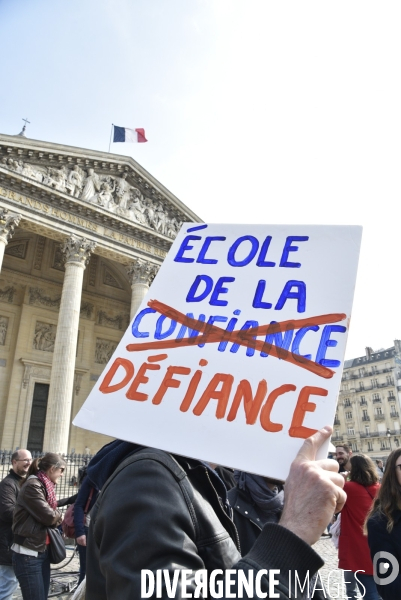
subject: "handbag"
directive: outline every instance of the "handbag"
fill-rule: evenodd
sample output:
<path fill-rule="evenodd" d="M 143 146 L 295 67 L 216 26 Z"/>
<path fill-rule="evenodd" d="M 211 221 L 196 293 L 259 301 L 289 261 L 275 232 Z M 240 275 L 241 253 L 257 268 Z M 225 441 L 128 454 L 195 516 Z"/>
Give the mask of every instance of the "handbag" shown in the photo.
<path fill-rule="evenodd" d="M 75 503 L 70 505 L 65 513 L 63 521 L 61 526 L 64 534 L 66 538 L 71 538 L 71 539 L 75 538 L 74 512 Z M 86 516 L 93 494 L 95 488 L 91 488 L 90 492 L 84 511 L 84 515 Z"/>
<path fill-rule="evenodd" d="M 66 557 L 66 548 L 61 534 L 58 528 L 48 528 L 47 531 L 50 539 L 50 543 L 48 549 L 50 563 L 54 564 L 58 564 L 63 561 Z"/>

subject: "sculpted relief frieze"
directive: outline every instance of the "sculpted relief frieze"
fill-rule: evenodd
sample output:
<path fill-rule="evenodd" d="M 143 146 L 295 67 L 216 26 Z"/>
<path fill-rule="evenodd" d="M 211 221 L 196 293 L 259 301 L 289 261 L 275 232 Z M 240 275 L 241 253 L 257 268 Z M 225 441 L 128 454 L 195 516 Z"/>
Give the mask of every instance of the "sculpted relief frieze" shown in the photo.
<path fill-rule="evenodd" d="M 33 349 L 43 351 L 50 352 L 54 352 L 54 346 L 56 334 L 56 325 L 37 321 L 36 323 L 33 341 L 32 345 Z"/>
<path fill-rule="evenodd" d="M 107 364 L 114 352 L 118 344 L 119 343 L 108 340 L 98 338 L 96 339 L 95 358 L 95 363 L 102 364 Z"/>
<path fill-rule="evenodd" d="M 115 329 L 121 330 L 125 330 L 129 323 L 129 314 L 119 314 L 115 316 L 108 315 L 105 311 L 99 311 L 97 317 L 97 324 L 101 325 Z"/>
<path fill-rule="evenodd" d="M 28 243 L 27 241 L 22 240 L 17 243 L 8 244 L 5 249 L 5 254 L 9 256 L 11 256 L 15 258 L 25 259 L 27 251 Z"/>
<path fill-rule="evenodd" d="M 29 304 L 31 305 L 46 306 L 44 307 L 54 308 L 58 309 L 60 306 L 61 296 L 57 296 L 54 298 L 45 295 L 45 293 L 42 289 L 36 288 L 29 288 Z"/>
<path fill-rule="evenodd" d="M 119 176 L 96 173 L 93 168 L 83 169 L 77 164 L 70 168 L 64 165 L 50 166 L 35 165 L 9 157 L 3 157 L 0 162 L 1 166 L 9 170 L 50 187 L 55 190 L 64 193 L 93 205 L 98 206 L 116 215 L 125 217 L 132 221 L 150 228 L 161 234 L 174 239 L 178 232 L 182 222 L 160 202 L 144 197 L 141 191 L 129 183 L 127 179 L 128 175 L 126 171 Z"/>
<path fill-rule="evenodd" d="M 92 314 L 94 310 L 94 305 L 88 302 L 82 302 L 81 305 L 80 311 L 80 315 L 89 319 L 92 317 Z"/>
<path fill-rule="evenodd" d="M 9 286 L 3 289 L 0 289 L 0 301 L 5 301 L 11 303 L 13 302 L 14 296 L 16 292 L 15 288 L 11 286 Z"/>
<path fill-rule="evenodd" d="M 0 345 L 5 345 L 5 343 L 7 332 L 8 327 L 9 319 L 8 317 L 2 316 L 0 314 Z"/>

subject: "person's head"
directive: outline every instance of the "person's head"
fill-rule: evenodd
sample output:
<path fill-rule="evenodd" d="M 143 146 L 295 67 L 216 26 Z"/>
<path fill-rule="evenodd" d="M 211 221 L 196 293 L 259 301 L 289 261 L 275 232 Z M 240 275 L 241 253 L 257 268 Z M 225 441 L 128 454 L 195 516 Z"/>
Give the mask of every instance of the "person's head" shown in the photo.
<path fill-rule="evenodd" d="M 366 487 L 374 484 L 378 482 L 378 477 L 376 469 L 374 464 L 372 460 L 367 456 L 363 454 L 359 454 L 350 456 L 350 463 L 351 467 L 350 472 L 350 480 L 354 482 L 358 483 Z"/>
<path fill-rule="evenodd" d="M 341 466 L 349 470 L 350 466 L 349 461 L 351 454 L 352 456 L 352 451 L 350 447 L 345 444 L 343 445 L 336 446 L 336 455 L 335 457 L 340 466 Z"/>
<path fill-rule="evenodd" d="M 377 459 L 376 462 L 377 466 L 382 469 L 383 469 L 383 461 L 379 459 Z"/>
<path fill-rule="evenodd" d="M 32 457 L 30 451 L 25 449 L 21 449 L 14 452 L 11 457 L 12 461 L 12 468 L 16 474 L 22 477 L 26 477 L 30 466 L 32 462 Z"/>
<path fill-rule="evenodd" d="M 33 461 L 27 475 L 36 475 L 39 471 L 43 471 L 49 478 L 53 483 L 57 483 L 57 481 L 62 475 L 65 469 L 66 463 L 59 454 L 51 453 L 46 453 L 43 457 L 38 458 Z"/>
<path fill-rule="evenodd" d="M 122 178 L 125 179 L 127 178 L 127 172 L 125 172 L 122 174 Z"/>
<path fill-rule="evenodd" d="M 401 448 L 395 450 L 389 455 L 379 491 L 376 498 L 373 506 L 367 518 L 374 512 L 380 512 L 384 514 L 387 519 L 387 530 L 391 532 L 394 525 L 394 514 L 396 510 L 401 510 Z"/>

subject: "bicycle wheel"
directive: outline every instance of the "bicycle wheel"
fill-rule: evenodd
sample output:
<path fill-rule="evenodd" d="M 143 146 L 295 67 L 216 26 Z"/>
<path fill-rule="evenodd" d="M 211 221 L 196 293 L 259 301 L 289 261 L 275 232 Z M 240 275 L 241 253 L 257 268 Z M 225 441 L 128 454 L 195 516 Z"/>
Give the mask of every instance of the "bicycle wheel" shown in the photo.
<path fill-rule="evenodd" d="M 52 574 L 50 584 L 48 598 L 56 597 L 62 594 L 72 594 L 78 586 L 79 574 L 77 573 L 70 573 L 66 573 Z"/>

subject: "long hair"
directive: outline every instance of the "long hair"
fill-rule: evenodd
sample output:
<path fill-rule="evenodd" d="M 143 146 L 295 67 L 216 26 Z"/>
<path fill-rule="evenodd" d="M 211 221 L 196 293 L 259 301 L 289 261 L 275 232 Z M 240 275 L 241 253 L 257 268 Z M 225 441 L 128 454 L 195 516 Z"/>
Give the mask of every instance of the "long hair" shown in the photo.
<path fill-rule="evenodd" d="M 24 482 L 25 483 L 31 475 L 36 475 L 40 471 L 47 472 L 53 467 L 65 467 L 66 465 L 65 461 L 59 454 L 53 453 L 47 453 L 43 456 L 35 459 L 31 464 L 28 471 L 27 476 Z"/>
<path fill-rule="evenodd" d="M 396 471 L 396 462 L 401 455 L 401 447 L 400 449 L 395 450 L 389 455 L 379 491 L 376 497 L 371 509 L 368 514 L 365 523 L 365 532 L 366 530 L 366 524 L 369 518 L 376 513 L 381 513 L 387 520 L 387 530 L 390 534 L 394 525 L 394 515 L 395 511 L 401 509 L 401 486 L 398 482 Z"/>
<path fill-rule="evenodd" d="M 365 487 L 372 485 L 378 482 L 378 477 L 376 469 L 372 460 L 366 455 L 361 454 L 356 455 L 352 455 L 350 459 L 351 467 L 350 476 L 350 480 L 359 484 Z"/>

